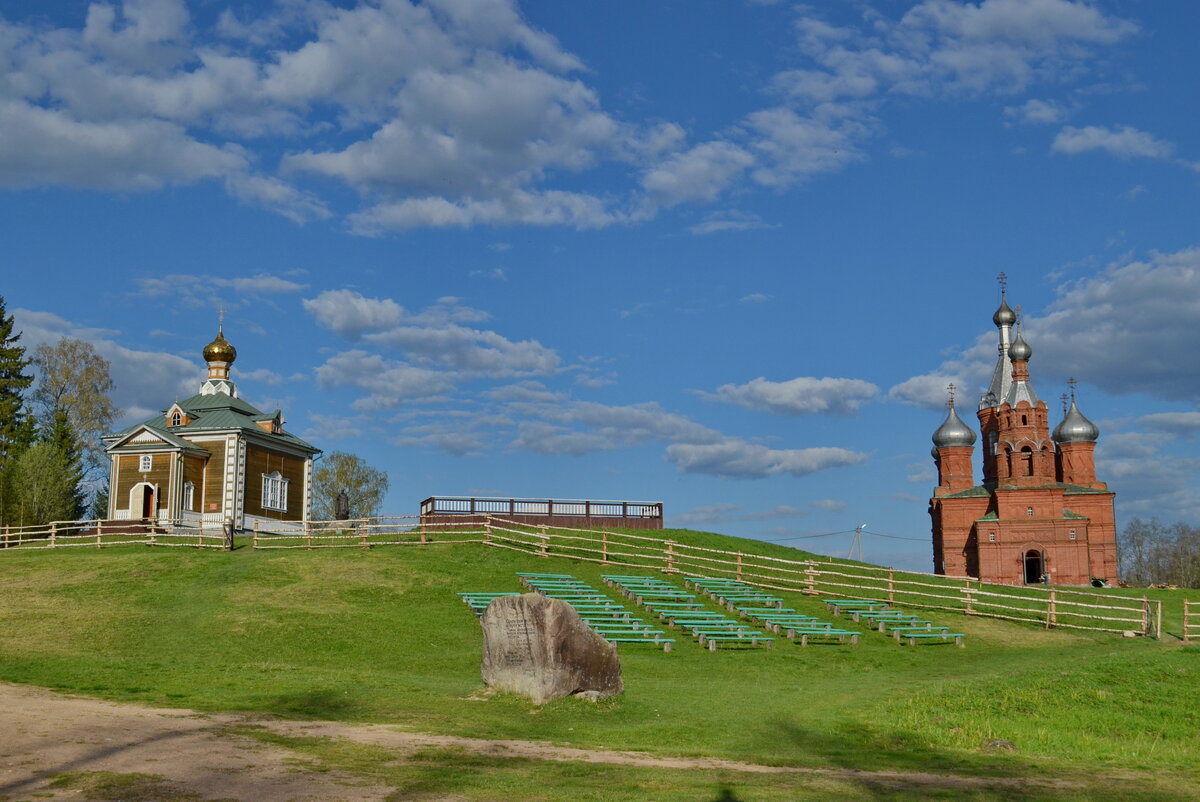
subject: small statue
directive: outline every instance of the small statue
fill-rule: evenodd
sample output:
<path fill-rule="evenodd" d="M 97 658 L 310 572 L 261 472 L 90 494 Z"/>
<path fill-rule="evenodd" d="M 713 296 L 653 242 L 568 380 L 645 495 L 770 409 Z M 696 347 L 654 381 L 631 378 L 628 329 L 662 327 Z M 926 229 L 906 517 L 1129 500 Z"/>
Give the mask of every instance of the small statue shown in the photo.
<path fill-rule="evenodd" d="M 346 520 L 350 518 L 350 505 L 348 496 L 345 490 L 341 490 L 336 498 L 335 505 L 335 520 Z"/>

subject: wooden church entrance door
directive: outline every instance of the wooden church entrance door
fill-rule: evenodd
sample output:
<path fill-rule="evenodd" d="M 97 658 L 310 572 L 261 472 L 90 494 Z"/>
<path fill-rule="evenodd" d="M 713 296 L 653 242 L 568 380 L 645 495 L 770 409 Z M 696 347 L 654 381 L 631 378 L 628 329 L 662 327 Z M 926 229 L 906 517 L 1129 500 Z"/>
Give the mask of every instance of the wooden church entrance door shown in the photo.
<path fill-rule="evenodd" d="M 1031 584 L 1041 583 L 1044 572 L 1044 565 L 1042 552 L 1035 550 L 1028 550 L 1024 556 L 1024 583 Z"/>
<path fill-rule="evenodd" d="M 155 506 L 154 491 L 151 486 L 147 485 L 143 487 L 142 500 L 142 511 L 141 518 L 146 519 L 155 517 Z"/>

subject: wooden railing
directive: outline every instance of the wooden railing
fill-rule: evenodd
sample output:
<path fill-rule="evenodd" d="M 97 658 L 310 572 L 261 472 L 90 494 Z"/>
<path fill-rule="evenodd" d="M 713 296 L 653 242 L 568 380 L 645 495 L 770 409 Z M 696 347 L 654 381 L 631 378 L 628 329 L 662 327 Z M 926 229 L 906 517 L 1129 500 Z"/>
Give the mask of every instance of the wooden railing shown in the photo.
<path fill-rule="evenodd" d="M 1182 637 L 1183 641 L 1188 642 L 1194 639 L 1200 639 L 1200 601 L 1191 601 L 1184 598 L 1183 607 L 1183 620 Z"/>
<path fill-rule="evenodd" d="M 557 500 L 547 499 L 482 497 L 440 497 L 434 496 L 421 501 L 420 511 L 422 516 L 437 515 L 469 515 L 486 514 L 506 516 L 537 516 L 556 517 L 661 519 L 663 515 L 663 503 L 643 501 L 615 501 L 568 499 Z"/>

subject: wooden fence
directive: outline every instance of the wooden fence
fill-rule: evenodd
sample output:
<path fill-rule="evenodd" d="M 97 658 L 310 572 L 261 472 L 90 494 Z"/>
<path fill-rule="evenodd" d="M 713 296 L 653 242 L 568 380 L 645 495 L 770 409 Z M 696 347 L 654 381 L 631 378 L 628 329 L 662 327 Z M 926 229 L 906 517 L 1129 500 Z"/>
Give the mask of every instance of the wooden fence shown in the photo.
<path fill-rule="evenodd" d="M 1182 638 L 1185 642 L 1189 642 L 1194 638 L 1200 638 L 1200 601 L 1191 601 L 1184 598 L 1183 607 L 1183 625 Z"/>
<path fill-rule="evenodd" d="M 815 596 L 880 600 L 899 606 L 1038 624 L 1047 627 L 1161 636 L 1161 602 L 1037 584 L 1021 587 L 985 584 L 974 578 L 945 576 L 818 560 L 794 560 L 684 544 L 658 537 L 599 529 L 578 529 L 529 524 L 488 515 L 477 521 L 454 520 L 442 521 L 419 516 L 393 516 L 329 522 L 310 522 L 273 532 L 257 522 L 251 536 L 252 549 L 372 548 L 378 546 L 401 546 L 481 544 L 542 557 L 552 556 L 686 576 L 726 576 L 763 588 Z M 57 522 L 41 529 L 6 527 L 0 534 L 1 548 L 58 548 L 72 546 L 154 545 L 223 548 L 232 547 L 228 524 L 218 529 L 193 522 L 155 522 Z M 1184 638 L 1200 636 L 1200 602 L 1185 602 Z"/>
<path fill-rule="evenodd" d="M 224 549 L 232 547 L 232 531 L 229 524 L 216 524 L 199 521 L 173 521 L 162 519 L 149 519 L 140 521 L 89 520 L 85 521 L 57 521 L 45 525 L 21 527 L 7 526 L 0 528 L 0 549 L 51 549 L 77 547 L 99 548 L 124 545 L 140 545 Z"/>
<path fill-rule="evenodd" d="M 671 540 L 602 530 L 549 529 L 493 518 L 485 523 L 484 543 L 544 557 L 553 556 L 660 571 L 670 574 L 729 577 L 763 588 L 816 596 L 879 600 L 900 606 L 1039 624 L 1046 627 L 1113 632 L 1132 631 L 1157 638 L 1161 633 L 1161 602 L 1055 587 L 1035 586 L 1017 587 L 985 584 L 971 577 L 949 577 L 890 569 L 813 560 L 792 560 L 682 544 Z"/>

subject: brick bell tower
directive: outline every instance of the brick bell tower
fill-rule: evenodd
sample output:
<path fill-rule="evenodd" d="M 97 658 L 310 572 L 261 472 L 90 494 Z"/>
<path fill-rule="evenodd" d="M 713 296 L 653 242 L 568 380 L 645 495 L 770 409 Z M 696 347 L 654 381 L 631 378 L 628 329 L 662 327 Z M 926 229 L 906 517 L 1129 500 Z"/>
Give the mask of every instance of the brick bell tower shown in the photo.
<path fill-rule="evenodd" d="M 956 415 L 952 384 L 947 418 L 933 436 L 933 457 L 938 470 L 938 485 L 930 502 L 935 573 L 978 577 L 984 581 L 1008 584 L 1048 583 L 1077 585 L 1116 579 L 1114 494 L 1096 479 L 1094 451 L 1100 430 L 1079 412 L 1071 379 L 1071 403 L 1051 435 L 1047 405 L 1037 395 L 1031 383 L 1029 365 L 1033 350 L 1023 338 L 1017 314 L 1006 304 L 1005 277 L 1001 274 L 1001 305 L 992 318 L 999 331 L 997 363 L 987 392 L 983 394 L 977 413 L 982 436 L 982 484 L 974 485 L 972 463 L 976 434 Z"/>

